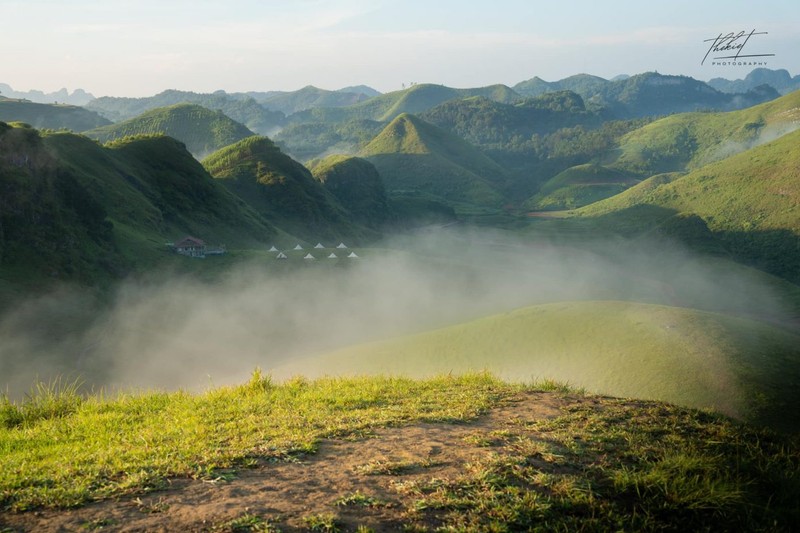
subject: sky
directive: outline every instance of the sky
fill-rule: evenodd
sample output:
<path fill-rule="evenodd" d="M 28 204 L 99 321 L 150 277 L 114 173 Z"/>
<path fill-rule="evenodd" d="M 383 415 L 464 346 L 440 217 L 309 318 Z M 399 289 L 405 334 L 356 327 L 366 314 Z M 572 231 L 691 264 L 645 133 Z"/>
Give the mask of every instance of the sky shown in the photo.
<path fill-rule="evenodd" d="M 671 0 L 667 2 L 628 1 L 446 0 L 72 0 L 0 0 L 0 81 L 20 91 L 35 89 L 47 91 L 82 88 L 98 96 L 148 96 L 170 88 L 197 92 L 291 90 L 312 85 L 330 90 L 363 83 L 385 93 L 412 83 L 437 83 L 455 87 L 474 87 L 500 83 L 511 85 L 536 76 L 551 81 L 582 72 L 606 78 L 649 71 L 702 78 L 743 78 L 754 66 L 700 64 L 712 43 L 705 40 L 732 33 L 756 31 L 740 53 L 775 55 L 751 59 L 770 69 L 786 69 L 793 75 L 800 74 L 800 4 L 797 0 L 725 1 Z"/>

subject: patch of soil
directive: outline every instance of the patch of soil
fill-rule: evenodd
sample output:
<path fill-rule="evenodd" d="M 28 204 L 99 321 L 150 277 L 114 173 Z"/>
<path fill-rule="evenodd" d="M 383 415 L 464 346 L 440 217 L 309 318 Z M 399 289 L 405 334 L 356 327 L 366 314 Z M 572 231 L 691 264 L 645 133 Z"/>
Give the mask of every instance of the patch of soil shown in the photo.
<path fill-rule="evenodd" d="M 519 431 L 530 421 L 558 416 L 564 409 L 577 404 L 596 403 L 597 399 L 546 392 L 526 392 L 509 399 L 479 418 L 463 424 L 424 423 L 378 430 L 373 437 L 358 440 L 328 439 L 321 441 L 317 453 L 301 457 L 297 462 L 263 463 L 253 468 L 234 471 L 212 482 L 183 478 L 170 480 L 166 490 L 94 503 L 72 510 L 43 510 L 14 514 L 0 514 L 0 531 L 184 531 L 247 531 L 241 522 L 238 530 L 234 520 L 247 516 L 260 518 L 282 531 L 308 531 L 305 517 L 334 514 L 340 530 L 353 532 L 360 524 L 376 531 L 398 531 L 405 524 L 412 523 L 436 527 L 435 516 L 412 514 L 414 496 L 397 489 L 399 482 L 436 479 L 453 479 L 465 472 L 465 466 L 501 449 L 486 444 L 485 438 L 495 431 Z M 358 493 L 373 499 L 373 505 L 337 505 L 338 499 Z"/>

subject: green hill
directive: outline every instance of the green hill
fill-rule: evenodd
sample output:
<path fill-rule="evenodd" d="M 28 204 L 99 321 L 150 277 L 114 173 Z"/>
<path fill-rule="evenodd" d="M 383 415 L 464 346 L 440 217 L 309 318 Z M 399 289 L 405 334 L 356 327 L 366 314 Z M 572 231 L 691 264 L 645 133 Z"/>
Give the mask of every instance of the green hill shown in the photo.
<path fill-rule="evenodd" d="M 311 86 L 307 86 L 296 91 L 276 93 L 272 93 L 267 96 L 259 97 L 253 93 L 249 93 L 263 106 L 270 110 L 282 112 L 287 116 L 297 112 L 319 107 L 340 107 L 354 105 L 369 98 L 360 92 L 330 91 Z"/>
<path fill-rule="evenodd" d="M 222 111 L 225 115 L 242 124 L 254 132 L 264 135 L 269 135 L 280 129 L 285 124 L 285 116 L 282 112 L 267 110 L 254 99 L 246 95 L 234 95 L 219 91 L 210 94 L 185 91 L 168 90 L 151 97 L 137 98 L 113 97 L 101 97 L 90 102 L 86 107 L 115 122 L 131 119 L 153 109 L 171 106 L 182 103 L 197 104 L 207 109 Z"/>
<path fill-rule="evenodd" d="M 499 85 L 468 89 L 458 89 L 432 84 L 418 84 L 402 90 L 383 94 L 352 106 L 336 108 L 319 108 L 297 113 L 291 118 L 291 122 L 344 122 L 355 119 L 366 119 L 387 122 L 404 113 L 420 113 L 449 100 L 481 95 L 492 100 L 507 103 L 517 100 L 521 97 L 507 86 Z"/>
<path fill-rule="evenodd" d="M 277 134 L 273 138 L 286 152 L 299 161 L 308 161 L 314 158 L 324 157 L 325 153 L 355 153 L 361 149 L 385 127 L 385 123 L 363 119 L 356 119 L 342 123 L 310 123 L 292 124 L 283 129 Z"/>
<path fill-rule="evenodd" d="M 683 176 L 672 174 L 652 177 L 618 195 L 581 209 L 578 215 L 594 217 L 623 217 L 632 210 L 648 208 L 662 220 L 678 212 L 696 214 L 704 220 L 712 232 L 717 235 L 735 257 L 797 282 L 800 278 L 800 213 L 797 201 L 800 193 L 800 131 L 796 131 L 771 142 L 697 169 Z"/>
<path fill-rule="evenodd" d="M 800 399 L 796 386 L 800 375 L 800 336 L 756 321 L 682 308 L 629 302 L 585 301 L 539 305 L 425 333 L 343 349 L 281 368 L 279 374 L 293 375 L 297 368 L 313 369 L 312 375 L 402 375 L 416 377 L 472 370 L 487 370 L 507 379 L 526 381 L 546 377 L 605 394 L 667 401 L 686 406 L 711 408 L 738 418 L 795 430 L 800 429 L 800 417 L 794 407 Z"/>
<path fill-rule="evenodd" d="M 109 124 L 110 121 L 97 114 L 82 107 L 70 105 L 34 103 L 24 100 L 0 99 L 0 121 L 7 122 L 20 122 L 29 124 L 38 129 L 65 129 L 80 132 Z"/>
<path fill-rule="evenodd" d="M 312 176 L 308 170 L 285 154 L 271 141 L 264 137 L 250 137 L 216 152 L 203 160 L 203 165 L 216 180 L 234 194 L 255 209 L 260 215 L 294 234 L 311 240 L 336 239 L 343 237 L 356 238 L 370 236 L 370 231 L 349 221 L 347 212 L 330 192 Z"/>
<path fill-rule="evenodd" d="M 690 113 L 671 116 L 651 123 L 628 134 L 621 139 L 619 149 L 608 158 L 607 164 L 647 176 L 659 173 L 694 169 L 711 162 L 720 160 L 751 147 L 775 138 L 794 129 L 800 115 L 800 90 L 769 102 L 741 110 L 722 113 Z"/>
<path fill-rule="evenodd" d="M 604 109 L 608 116 L 621 119 L 649 116 L 656 116 L 704 110 L 715 110 L 720 111 L 741 109 L 774 99 L 780 95 L 776 90 L 768 86 L 760 86 L 742 93 L 732 94 L 723 93 L 705 83 L 686 76 L 663 75 L 656 72 L 648 72 L 620 79 L 609 80 L 585 74 L 581 74 L 553 82 L 547 82 L 536 77 L 515 85 L 514 90 L 529 97 L 560 90 L 570 90 L 580 94 L 591 108 Z"/>
<path fill-rule="evenodd" d="M 638 182 L 628 174 L 624 172 L 594 164 L 585 164 L 572 167 L 563 171 L 543 184 L 539 192 L 524 203 L 524 207 L 533 210 L 554 210 L 575 209 L 618 194 Z"/>
<path fill-rule="evenodd" d="M 363 159 L 349 156 L 335 155 L 311 163 L 309 167 L 313 175 L 350 213 L 355 221 L 367 226 L 377 229 L 382 227 L 389 219 L 389 205 L 384 186 L 380 176 L 375 166 Z"/>
<path fill-rule="evenodd" d="M 172 106 L 150 110 L 137 117 L 118 123 L 87 131 L 86 135 L 102 142 L 106 142 L 128 136 L 158 134 L 170 136 L 184 143 L 187 149 L 199 159 L 223 147 L 255 134 L 244 126 L 226 116 L 220 111 L 212 111 L 195 104 L 177 104 Z"/>
<path fill-rule="evenodd" d="M 268 242 L 278 233 L 274 228 L 212 178 L 177 140 L 161 136 L 127 138 L 104 147 L 85 137 L 68 133 L 49 133 L 44 135 L 28 127 L 9 127 L 0 122 L 0 182 L 6 192 L 1 200 L 2 231 L 0 235 L 0 280 L 12 286 L 40 286 L 63 280 L 75 280 L 99 286 L 132 271 L 148 269 L 169 258 L 164 243 L 189 234 L 205 240 L 210 244 L 224 243 L 232 247 Z"/>
<path fill-rule="evenodd" d="M 431 194 L 449 201 L 481 205 L 499 206 L 504 200 L 498 190 L 507 178 L 505 171 L 490 159 L 461 139 L 409 114 L 403 114 L 395 119 L 361 151 L 360 155 L 375 165 L 389 193 L 408 191 Z"/>

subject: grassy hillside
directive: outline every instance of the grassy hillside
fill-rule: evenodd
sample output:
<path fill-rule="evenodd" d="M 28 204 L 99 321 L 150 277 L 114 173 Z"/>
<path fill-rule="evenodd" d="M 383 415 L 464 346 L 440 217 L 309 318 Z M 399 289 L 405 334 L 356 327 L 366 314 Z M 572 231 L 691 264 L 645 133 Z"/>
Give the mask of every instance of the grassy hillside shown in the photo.
<path fill-rule="evenodd" d="M 635 209 L 648 208 L 652 211 L 660 210 L 663 219 L 677 212 L 696 214 L 704 220 L 711 231 L 718 235 L 735 257 L 797 282 L 800 278 L 800 215 L 797 200 L 800 195 L 800 130 L 773 141 L 720 161 L 699 168 L 683 176 L 673 175 L 655 176 L 616 196 L 581 209 L 578 213 L 583 216 L 611 216 Z"/>
<path fill-rule="evenodd" d="M 404 114 L 394 120 L 361 151 L 360 155 L 375 165 L 390 194 L 401 191 L 412 191 L 431 194 L 451 201 L 496 206 L 502 203 L 502 195 L 497 192 L 507 178 L 505 171 L 473 147 L 461 139 L 421 120 L 413 115 Z"/>
<path fill-rule="evenodd" d="M 366 237 L 369 233 L 366 229 L 351 222 L 348 214 L 336 199 L 321 183 L 314 179 L 308 170 L 285 154 L 266 137 L 250 137 L 216 152 L 204 159 L 203 164 L 216 181 L 252 207 L 262 216 L 292 233 L 312 240 L 361 237 Z"/>
<path fill-rule="evenodd" d="M 440 85 L 428 84 L 420 84 L 401 90 L 383 94 L 352 106 L 337 108 L 319 108 L 296 114 L 292 119 L 293 122 L 344 122 L 355 119 L 366 119 L 387 122 L 404 113 L 420 113 L 449 100 L 475 96 L 481 96 L 496 101 L 507 103 L 517 100 L 521 97 L 511 89 L 503 85 L 495 85 L 486 87 L 469 89 L 456 89 Z"/>
<path fill-rule="evenodd" d="M 800 400 L 795 384 L 800 377 L 800 336 L 758 322 L 682 308 L 626 302 L 592 301 L 540 305 L 422 334 L 348 348 L 280 369 L 280 374 L 291 375 L 299 368 L 313 368 L 313 375 L 385 374 L 421 377 L 455 370 L 487 370 L 507 379 L 526 380 L 548 377 L 599 393 L 667 401 L 686 406 L 712 408 L 738 418 L 795 430 L 800 429 L 800 419 L 791 408 Z"/>
<path fill-rule="evenodd" d="M 153 109 L 131 119 L 85 132 L 86 136 L 105 142 L 129 136 L 139 135 L 162 134 L 172 137 L 184 143 L 189 151 L 199 159 L 221 148 L 255 134 L 241 124 L 229 118 L 220 111 L 212 111 L 195 104 L 177 104 L 169 107 Z"/>
<path fill-rule="evenodd" d="M 1 237 L 0 279 L 11 286 L 46 285 L 62 280 L 72 280 L 97 285 L 120 277 L 132 270 L 146 270 L 170 257 L 163 243 L 191 234 L 214 244 L 224 243 L 233 247 L 272 240 L 277 233 L 274 228 L 212 178 L 180 143 L 168 137 L 156 136 L 125 139 L 104 147 L 85 137 L 64 132 L 42 135 L 30 128 L 2 126 L 0 148 L 0 179 L 4 187 Z"/>
<path fill-rule="evenodd" d="M 109 124 L 111 122 L 96 113 L 80 107 L 71 105 L 33 103 L 25 100 L 0 99 L 0 121 L 7 122 L 21 122 L 29 124 L 38 129 L 65 129 L 80 132 Z"/>
<path fill-rule="evenodd" d="M 426 381 L 384 378 L 307 381 L 303 378 L 276 385 L 256 371 L 249 383 L 193 396 L 184 392 L 82 397 L 69 388 L 41 387 L 25 404 L 0 403 L 0 449 L 9 468 L 0 469 L 0 524 L 14 530 L 110 528 L 235 531 L 284 529 L 326 531 L 366 529 L 429 531 L 439 529 L 478 531 L 567 530 L 792 530 L 798 523 L 797 441 L 770 432 L 736 424 L 717 416 L 658 403 L 586 396 L 549 382 L 539 386 L 513 386 L 482 375 L 437 378 Z M 282 495 L 278 500 L 264 501 L 265 490 Z"/>
<path fill-rule="evenodd" d="M 800 117 L 800 90 L 769 102 L 738 111 L 723 113 L 693 113 L 674 115 L 651 123 L 630 133 L 621 139 L 619 150 L 606 160 L 608 164 L 647 176 L 659 173 L 695 169 L 711 162 L 717 161 L 751 147 L 776 138 L 794 129 Z"/>
<path fill-rule="evenodd" d="M 575 209 L 615 195 L 625 190 L 637 182 L 628 173 L 594 164 L 586 164 L 572 167 L 560 173 L 543 184 L 539 192 L 524 203 L 525 208 L 533 210 L 552 210 Z"/>
<path fill-rule="evenodd" d="M 271 111 L 263 107 L 254 99 L 245 95 L 233 95 L 220 91 L 211 94 L 197 93 L 186 91 L 168 90 L 153 96 L 141 98 L 107 97 L 98 98 L 89 103 L 86 107 L 115 122 L 131 119 L 153 109 L 171 106 L 182 103 L 196 104 L 211 110 L 218 110 L 253 131 L 265 135 L 272 134 L 285 124 L 285 115 L 277 111 Z"/>
<path fill-rule="evenodd" d="M 336 153 L 356 153 L 373 139 L 385 127 L 385 123 L 363 119 L 356 119 L 341 124 L 311 123 L 292 124 L 282 130 L 272 138 L 277 143 L 288 153 L 297 160 L 305 162 L 315 158 L 324 157 L 323 154 Z"/>
<path fill-rule="evenodd" d="M 389 219 L 389 206 L 383 182 L 374 165 L 361 158 L 346 156 L 330 156 L 324 159 L 312 162 L 309 167 L 313 175 L 349 212 L 353 219 L 364 225 L 377 229 L 382 227 Z"/>

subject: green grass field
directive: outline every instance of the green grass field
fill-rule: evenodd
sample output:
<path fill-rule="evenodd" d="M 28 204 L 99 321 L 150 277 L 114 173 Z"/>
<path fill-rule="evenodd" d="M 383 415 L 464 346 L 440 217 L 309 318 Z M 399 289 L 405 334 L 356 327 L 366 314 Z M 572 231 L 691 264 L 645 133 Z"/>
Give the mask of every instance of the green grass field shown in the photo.
<path fill-rule="evenodd" d="M 710 408 L 738 418 L 793 430 L 800 428 L 800 419 L 791 407 L 799 400 L 795 385 L 800 377 L 800 336 L 757 321 L 676 307 L 616 301 L 559 302 L 535 306 L 421 334 L 347 348 L 276 369 L 276 376 L 302 373 L 317 375 L 384 374 L 423 377 L 442 373 L 486 370 L 506 379 L 523 382 L 548 377 L 597 393 L 667 401 L 691 407 Z"/>

